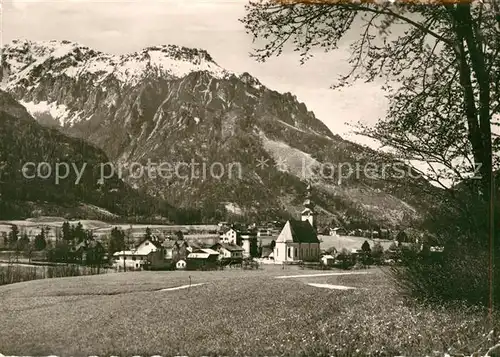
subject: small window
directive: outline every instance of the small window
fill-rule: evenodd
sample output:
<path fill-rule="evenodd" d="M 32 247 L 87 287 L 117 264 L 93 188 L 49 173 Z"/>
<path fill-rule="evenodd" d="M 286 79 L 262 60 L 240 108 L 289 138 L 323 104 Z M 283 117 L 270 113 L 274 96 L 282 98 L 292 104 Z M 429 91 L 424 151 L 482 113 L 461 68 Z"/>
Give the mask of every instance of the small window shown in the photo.
<path fill-rule="evenodd" d="M 125 256 L 124 255 L 123 260 L 126 260 L 128 258 Z"/>
<path fill-rule="evenodd" d="M 140 267 L 139 266 L 139 264 L 136 264 L 136 268 Z"/>
<path fill-rule="evenodd" d="M 136 257 L 134 255 L 132 258 L 133 261 L 136 261 Z"/>
<path fill-rule="evenodd" d="M 145 244 L 146 246 L 149 245 L 149 242 L 146 242 Z"/>
<path fill-rule="evenodd" d="M 292 248 L 288 247 L 288 254 L 287 254 L 290 259 L 291 257 L 291 249 Z"/>

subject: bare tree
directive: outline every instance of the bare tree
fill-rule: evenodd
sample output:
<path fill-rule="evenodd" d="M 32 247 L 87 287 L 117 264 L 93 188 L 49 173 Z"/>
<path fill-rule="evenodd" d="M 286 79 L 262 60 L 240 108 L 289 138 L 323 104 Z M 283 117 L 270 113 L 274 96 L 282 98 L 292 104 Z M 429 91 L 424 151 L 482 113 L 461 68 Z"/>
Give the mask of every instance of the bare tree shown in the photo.
<path fill-rule="evenodd" d="M 242 20 L 248 32 L 266 43 L 252 54 L 261 62 L 274 55 L 280 55 L 288 42 L 300 53 L 302 64 L 313 55 L 312 49 L 316 47 L 329 51 L 337 48 L 338 43 L 347 33 L 358 32 L 359 36 L 349 44 L 353 55 L 350 59 L 351 71 L 340 78 L 334 88 L 345 85 L 362 78 L 369 81 L 384 77 L 391 105 L 387 116 L 374 128 L 363 127 L 362 133 L 378 140 L 396 150 L 403 158 L 424 161 L 430 164 L 430 171 L 422 174 L 439 183 L 446 179 L 460 180 L 475 173 L 481 178 L 481 194 L 487 202 L 493 193 L 493 147 L 500 144 L 498 136 L 492 133 L 493 118 L 500 110 L 500 55 L 500 15 L 496 0 L 486 3 L 437 5 L 431 6 L 406 4 L 390 5 L 343 3 L 327 4 L 323 1 L 296 2 L 252 1 L 247 6 L 247 14 Z"/>
<path fill-rule="evenodd" d="M 499 162 L 497 154 L 500 148 L 500 139 L 491 128 L 499 126 L 500 98 L 500 7 L 497 0 L 474 3 L 449 3 L 428 1 L 426 5 L 413 3 L 379 4 L 363 2 L 313 1 L 265 1 L 249 1 L 246 16 L 241 20 L 254 39 L 265 43 L 252 54 L 259 62 L 280 54 L 289 45 L 299 52 L 302 63 L 314 55 L 313 48 L 329 51 L 336 49 L 341 39 L 348 39 L 346 33 L 358 35 L 349 43 L 352 55 L 350 59 L 351 70 L 341 76 L 331 88 L 337 88 L 361 79 L 371 81 L 383 79 L 390 103 L 389 112 L 372 128 L 360 125 L 360 132 L 379 141 L 403 159 L 424 161 L 430 168 L 425 172 L 415 167 L 423 176 L 447 189 L 446 181 L 459 182 L 475 177 L 474 191 L 487 210 L 490 251 L 490 282 L 492 271 L 494 244 L 494 217 L 495 187 L 494 172 Z M 490 292 L 490 307 L 493 299 Z"/>

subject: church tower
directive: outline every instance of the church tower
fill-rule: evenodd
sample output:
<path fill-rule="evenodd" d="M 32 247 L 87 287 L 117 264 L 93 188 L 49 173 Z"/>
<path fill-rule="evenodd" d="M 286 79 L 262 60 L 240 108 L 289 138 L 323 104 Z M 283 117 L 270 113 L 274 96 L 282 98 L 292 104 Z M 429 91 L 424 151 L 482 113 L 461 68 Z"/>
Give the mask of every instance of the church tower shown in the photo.
<path fill-rule="evenodd" d="M 308 220 L 312 227 L 316 230 L 316 218 L 317 214 L 314 209 L 315 205 L 313 201 L 312 200 L 312 192 L 311 194 L 312 188 L 310 184 L 307 187 L 306 200 L 305 198 L 304 205 L 305 209 L 301 212 L 301 220 L 304 221 Z"/>

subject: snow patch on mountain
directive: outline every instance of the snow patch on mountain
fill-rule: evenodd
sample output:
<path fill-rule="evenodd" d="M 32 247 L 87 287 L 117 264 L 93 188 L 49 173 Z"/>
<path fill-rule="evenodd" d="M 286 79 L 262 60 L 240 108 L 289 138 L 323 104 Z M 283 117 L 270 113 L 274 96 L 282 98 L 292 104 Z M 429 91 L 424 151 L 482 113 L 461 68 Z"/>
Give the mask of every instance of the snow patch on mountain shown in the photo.
<path fill-rule="evenodd" d="M 43 114 L 49 115 L 54 119 L 59 122 L 61 126 L 69 125 L 77 121 L 81 120 L 79 113 L 71 112 L 66 106 L 62 104 L 58 104 L 55 102 L 50 102 L 42 101 L 38 103 L 31 102 L 19 101 L 27 110 L 33 117 L 37 117 Z"/>
<path fill-rule="evenodd" d="M 231 202 L 226 202 L 225 205 L 226 210 L 231 213 L 239 215 L 241 215 L 243 212 L 240 206 L 235 203 Z"/>
<path fill-rule="evenodd" d="M 320 162 L 315 159 L 309 154 L 298 149 L 294 148 L 283 142 L 274 140 L 267 138 L 264 133 L 260 133 L 264 148 L 273 158 L 277 165 L 282 167 L 281 168 L 302 179 L 307 179 L 313 177 L 311 170 L 321 165 Z"/>

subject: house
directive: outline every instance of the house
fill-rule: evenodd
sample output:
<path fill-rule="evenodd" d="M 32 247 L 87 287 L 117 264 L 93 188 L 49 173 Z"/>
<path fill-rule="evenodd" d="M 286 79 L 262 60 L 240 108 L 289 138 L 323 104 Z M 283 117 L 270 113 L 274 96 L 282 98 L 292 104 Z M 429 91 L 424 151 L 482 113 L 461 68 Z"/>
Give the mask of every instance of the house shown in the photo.
<path fill-rule="evenodd" d="M 231 225 L 226 221 L 222 221 L 224 222 L 219 222 L 218 225 L 219 229 L 226 228 L 224 227 L 228 227 Z"/>
<path fill-rule="evenodd" d="M 114 261 L 113 265 L 118 269 L 131 270 L 140 270 L 144 268 L 148 263 L 148 256 L 152 253 L 158 251 L 164 251 L 162 245 L 156 237 L 151 238 L 144 238 L 138 243 L 134 249 L 117 252 L 113 254 Z"/>
<path fill-rule="evenodd" d="M 186 257 L 189 259 L 204 259 L 216 261 L 218 259 L 219 253 L 219 252 L 209 248 L 201 248 L 203 249 L 199 249 L 195 250 Z"/>
<path fill-rule="evenodd" d="M 231 244 L 240 245 L 241 243 L 239 240 L 239 236 L 238 231 L 234 228 L 224 228 L 220 236 L 220 241 L 223 243 L 227 243 Z"/>
<path fill-rule="evenodd" d="M 273 257 L 276 262 L 289 263 L 302 261 L 319 262 L 320 252 L 320 242 L 317 235 L 316 226 L 316 213 L 314 209 L 314 204 L 311 198 L 311 186 L 309 185 L 306 199 L 304 203 L 305 208 L 302 212 L 300 221 L 296 220 L 288 220 L 277 238 L 273 253 Z"/>
<path fill-rule="evenodd" d="M 164 249 L 164 255 L 165 259 L 171 259 L 174 263 L 180 260 L 186 260 L 189 253 L 189 246 L 186 240 L 176 239 L 178 240 L 166 240 L 161 244 Z"/>
<path fill-rule="evenodd" d="M 152 237 L 154 238 L 143 238 L 137 245 L 135 249 L 137 253 L 137 254 L 146 256 L 150 253 L 155 251 L 163 249 L 162 245 L 157 237 Z"/>
<path fill-rule="evenodd" d="M 347 234 L 346 230 L 340 227 L 335 227 L 337 228 L 330 228 L 330 233 L 329 231 L 330 236 L 343 236 L 347 235 Z"/>
<path fill-rule="evenodd" d="M 165 258 L 165 249 L 158 249 L 160 250 L 153 251 L 147 255 L 145 264 L 144 264 L 143 268 L 147 270 L 168 270 L 172 268 L 173 264 L 172 259 Z"/>
<path fill-rule="evenodd" d="M 257 233 L 253 231 L 245 230 L 239 230 L 233 226 L 230 228 L 226 228 L 220 236 L 220 242 L 228 244 L 237 245 L 243 247 L 244 255 L 246 257 L 257 257 Z"/>
<path fill-rule="evenodd" d="M 257 243 L 257 233 L 255 232 L 248 231 L 244 232 L 238 232 L 239 236 L 239 240 L 241 241 L 241 245 L 244 251 L 243 255 L 245 256 L 243 257 L 256 257 L 257 255 L 258 248 Z"/>
<path fill-rule="evenodd" d="M 106 253 L 105 249 L 101 243 L 95 240 L 86 240 L 70 248 L 74 259 L 88 265 L 99 265 L 104 263 L 106 259 Z"/>
<path fill-rule="evenodd" d="M 384 239 L 390 239 L 390 231 L 387 229 L 381 228 L 379 231 L 379 238 Z"/>
<path fill-rule="evenodd" d="M 326 254 L 328 255 L 323 255 L 320 259 L 321 263 L 326 266 L 332 266 L 334 264 L 335 258 L 331 255 L 330 255 Z"/>
<path fill-rule="evenodd" d="M 209 268 L 209 267 L 213 268 L 217 267 L 217 264 L 219 256 L 219 252 L 212 249 L 206 248 L 197 249 L 190 253 L 187 257 L 187 266 L 193 269 L 205 268 Z"/>
<path fill-rule="evenodd" d="M 182 270 L 186 269 L 187 264 L 185 260 L 182 259 L 177 261 L 175 266 L 177 270 Z"/>
<path fill-rule="evenodd" d="M 147 255 L 143 255 L 139 254 L 134 250 L 126 250 L 124 251 L 120 251 L 113 254 L 114 261 L 113 266 L 119 270 L 123 269 L 124 270 L 141 270 L 146 263 L 147 259 Z"/>
<path fill-rule="evenodd" d="M 241 247 L 234 244 L 224 243 L 218 243 L 211 247 L 214 250 L 218 251 L 219 255 L 219 260 L 234 262 L 241 262 L 243 259 L 243 255 L 244 249 Z"/>
<path fill-rule="evenodd" d="M 270 229 L 259 229 L 257 232 L 257 236 L 260 237 L 268 237 L 272 236 L 272 233 Z"/>

